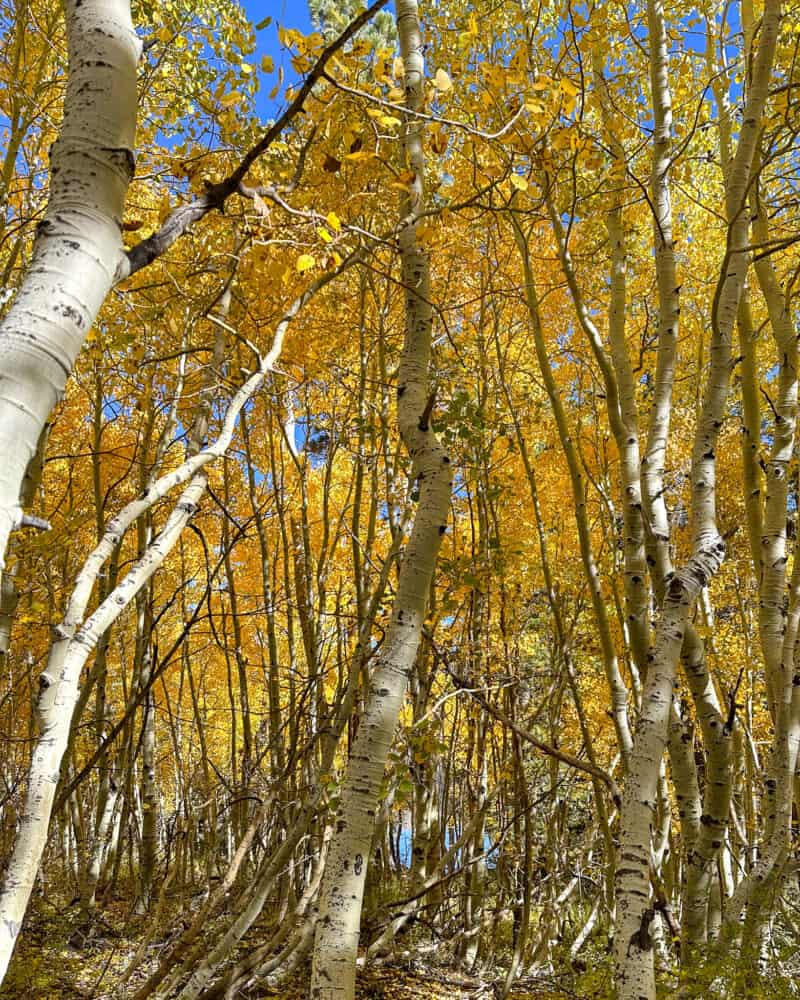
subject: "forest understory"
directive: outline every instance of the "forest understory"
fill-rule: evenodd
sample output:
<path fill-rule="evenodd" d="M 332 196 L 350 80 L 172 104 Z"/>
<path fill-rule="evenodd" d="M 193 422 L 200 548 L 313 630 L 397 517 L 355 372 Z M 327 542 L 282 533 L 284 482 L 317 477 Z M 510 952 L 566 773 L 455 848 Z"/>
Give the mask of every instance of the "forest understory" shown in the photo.
<path fill-rule="evenodd" d="M 128 900 L 116 899 L 103 904 L 103 916 L 90 938 L 86 938 L 74 907 L 66 900 L 35 899 L 32 903 L 22 939 L 0 991 L 0 1000 L 125 1000 L 135 996 L 155 970 L 160 956 L 169 943 L 162 931 L 153 935 L 146 916 L 133 913 Z M 454 955 L 447 949 L 414 948 L 413 940 L 380 965 L 360 965 L 356 980 L 356 1000 L 493 1000 L 500 992 L 505 977 L 501 968 L 488 969 L 482 976 L 459 971 Z M 516 983 L 509 996 L 515 1000 L 570 1000 L 608 996 L 607 985 L 597 976 L 594 984 L 583 984 L 575 970 L 549 974 L 542 969 L 538 975 Z M 244 1000 L 302 1000 L 308 995 L 310 970 L 307 966 L 270 985 L 255 983 L 236 994 Z M 161 915 L 172 932 L 186 923 L 180 917 L 191 905 L 191 899 L 166 900 Z M 274 931 L 268 919 L 253 926 L 252 936 L 258 941 Z"/>

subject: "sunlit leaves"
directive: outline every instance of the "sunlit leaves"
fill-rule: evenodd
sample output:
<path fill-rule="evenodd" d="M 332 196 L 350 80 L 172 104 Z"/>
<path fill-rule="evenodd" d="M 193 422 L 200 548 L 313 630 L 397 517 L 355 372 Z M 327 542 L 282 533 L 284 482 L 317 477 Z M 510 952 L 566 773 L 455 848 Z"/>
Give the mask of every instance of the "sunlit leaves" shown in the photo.
<path fill-rule="evenodd" d="M 443 68 L 438 68 L 434 77 L 434 85 L 439 92 L 446 93 L 452 89 L 453 85 L 449 75 Z"/>
<path fill-rule="evenodd" d="M 298 257 L 296 264 L 296 270 L 301 273 L 302 273 L 311 269 L 316 265 L 316 260 L 311 254 L 303 254 Z"/>

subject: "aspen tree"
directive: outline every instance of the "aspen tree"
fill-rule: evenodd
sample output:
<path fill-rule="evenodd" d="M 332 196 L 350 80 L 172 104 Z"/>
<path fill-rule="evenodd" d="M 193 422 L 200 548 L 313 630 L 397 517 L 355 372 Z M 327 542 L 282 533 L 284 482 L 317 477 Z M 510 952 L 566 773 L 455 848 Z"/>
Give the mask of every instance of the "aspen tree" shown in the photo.
<path fill-rule="evenodd" d="M 0 329 L 0 573 L 10 533 L 25 522 L 20 500 L 25 475 L 53 406 L 57 402 L 91 325 L 117 275 L 123 256 L 121 225 L 125 197 L 133 172 L 137 102 L 136 72 L 142 46 L 135 33 L 127 0 L 65 0 L 69 69 L 62 127 L 51 151 L 51 190 L 47 212 L 39 225 L 30 266 Z M 22 891 L 18 904 L 4 896 L 0 905 L 0 980 L 4 974 L 21 924 L 28 892 Z M 10 871 L 8 885 L 13 891 L 16 876 Z M 36 818 L 27 814 L 22 823 L 32 824 Z"/>
<path fill-rule="evenodd" d="M 668 579 L 646 682 L 631 761 L 623 795 L 620 832 L 620 861 L 617 871 L 617 925 L 615 929 L 616 986 L 619 1000 L 654 1000 L 656 994 L 653 940 L 651 930 L 654 911 L 650 903 L 651 831 L 678 660 L 685 635 L 688 616 L 701 591 L 715 575 L 724 559 L 725 545 L 717 527 L 715 450 L 724 418 L 731 368 L 731 338 L 749 262 L 746 198 L 770 81 L 781 15 L 781 0 L 766 0 L 751 88 L 746 100 L 741 130 L 726 189 L 728 239 L 712 309 L 712 336 L 710 364 L 694 442 L 691 468 L 693 532 L 690 560 Z M 663 12 L 658 0 L 650 4 L 651 34 L 662 32 Z"/>
<path fill-rule="evenodd" d="M 224 455 L 232 439 L 240 411 L 262 384 L 279 357 L 291 322 L 311 298 L 334 278 L 338 271 L 327 272 L 313 281 L 289 307 L 277 325 L 270 350 L 259 359 L 258 367 L 232 396 L 217 439 L 193 454 L 196 437 L 204 428 L 203 416 L 209 403 L 207 384 L 201 397 L 201 417 L 187 459 L 174 470 L 161 475 L 106 525 L 105 533 L 80 570 L 49 654 L 47 666 L 41 675 L 37 711 L 41 733 L 35 747 L 29 771 L 25 811 L 0 895 L 0 975 L 5 975 L 45 847 L 61 764 L 70 734 L 81 671 L 104 634 L 152 578 L 181 537 L 182 532 L 196 512 L 207 486 L 206 466 Z M 178 486 L 184 487 L 160 533 L 154 537 L 125 576 L 90 615 L 86 616 L 87 607 L 103 565 L 112 556 L 125 533 L 159 501 Z M 345 268 L 358 258 L 357 253 L 341 264 Z"/>
<path fill-rule="evenodd" d="M 522 259 L 525 301 L 527 306 L 535 353 L 557 425 L 561 445 L 568 463 L 571 490 L 575 506 L 575 519 L 585 577 L 589 586 L 594 615 L 599 635 L 605 672 L 611 700 L 611 711 L 624 766 L 627 770 L 633 743 L 628 711 L 628 690 L 621 672 L 601 586 L 601 580 L 594 551 L 586 508 L 584 489 L 584 475 L 559 389 L 552 372 L 545 342 L 536 284 L 531 264 L 529 243 L 516 218 L 512 216 L 515 240 Z"/>
<path fill-rule="evenodd" d="M 50 198 L 46 214 L 38 227 L 32 260 L 8 314 L 0 324 L 0 571 L 3 565 L 10 533 L 25 523 L 20 498 L 24 477 L 52 408 L 59 399 L 86 336 L 124 261 L 121 228 L 125 197 L 133 172 L 137 105 L 136 70 L 142 47 L 132 25 L 129 0 L 65 0 L 69 68 L 62 126 L 51 151 Z M 12 918 L 12 926 L 0 927 L 0 935 L 14 937 L 18 929 Z"/>
<path fill-rule="evenodd" d="M 311 996 L 316 1000 L 353 1000 L 362 902 L 380 785 L 409 676 L 417 653 L 437 556 L 446 527 L 451 483 L 450 459 L 429 425 L 434 398 L 429 377 L 433 317 L 428 256 L 417 239 L 416 220 L 424 208 L 425 155 L 423 149 L 423 122 L 409 115 L 404 125 L 403 144 L 410 177 L 408 194 L 402 198 L 401 215 L 405 222 L 398 239 L 405 299 L 405 340 L 397 378 L 398 425 L 412 462 L 412 475 L 419 483 L 419 500 L 414 524 L 403 556 L 391 620 L 370 681 L 365 709 L 352 747 L 321 892 L 312 971 Z M 418 10 L 416 0 L 398 0 L 396 11 L 402 58 L 406 107 L 412 112 L 421 110 L 424 99 L 424 58 Z"/>

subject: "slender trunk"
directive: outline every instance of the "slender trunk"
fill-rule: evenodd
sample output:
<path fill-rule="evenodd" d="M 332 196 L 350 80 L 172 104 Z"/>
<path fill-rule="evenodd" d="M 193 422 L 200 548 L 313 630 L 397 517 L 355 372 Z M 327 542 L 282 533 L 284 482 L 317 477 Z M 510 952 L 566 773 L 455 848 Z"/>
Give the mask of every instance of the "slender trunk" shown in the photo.
<path fill-rule="evenodd" d="M 77 578 L 61 624 L 56 629 L 46 668 L 40 677 L 36 710 L 41 734 L 35 746 L 29 771 L 24 814 L 0 896 L 0 974 L 5 974 L 45 847 L 60 767 L 68 742 L 82 668 L 107 630 L 152 578 L 179 540 L 183 530 L 197 510 L 206 486 L 205 466 L 225 453 L 231 441 L 239 413 L 255 391 L 259 388 L 280 354 L 285 334 L 292 320 L 313 294 L 331 279 L 332 271 L 310 285 L 293 303 L 277 326 L 270 351 L 261 360 L 258 371 L 251 375 L 231 399 L 217 440 L 156 481 L 109 522 L 104 536 L 85 562 Z M 163 528 L 118 585 L 87 619 L 86 609 L 102 566 L 113 554 L 126 531 L 159 500 L 178 486 L 185 486 Z"/>
<path fill-rule="evenodd" d="M 694 518 L 692 553 L 686 566 L 669 577 L 642 701 L 642 708 L 622 804 L 620 828 L 620 865 L 617 871 L 617 926 L 615 932 L 616 979 L 618 1000 L 653 1000 L 656 994 L 651 923 L 655 912 L 650 904 L 650 837 L 677 665 L 691 607 L 722 564 L 725 548 L 716 524 L 716 471 L 715 450 L 725 413 L 731 366 L 731 338 L 748 264 L 746 195 L 769 85 L 780 20 L 780 0 L 767 0 L 752 85 L 746 102 L 740 136 L 727 187 L 728 243 L 713 304 L 710 367 L 694 442 L 691 476 L 693 491 L 692 513 Z M 660 2 L 651 2 L 651 33 L 657 35 L 664 29 Z M 653 23 L 653 14 L 660 15 L 660 28 Z"/>
<path fill-rule="evenodd" d="M 407 164 L 414 176 L 402 207 L 402 216 L 409 219 L 399 238 L 406 317 L 405 341 L 398 373 L 398 422 L 419 486 L 418 510 L 400 571 L 392 615 L 370 684 L 367 702 L 351 752 L 329 858 L 321 891 L 320 914 L 316 930 L 310 995 L 316 1000 L 353 1000 L 361 912 L 366 871 L 380 786 L 409 675 L 416 657 L 436 561 L 447 520 L 451 479 L 450 459 L 429 427 L 433 399 L 428 374 L 431 350 L 432 314 L 428 257 L 417 241 L 415 220 L 424 208 L 424 174 L 423 129 L 420 119 L 409 117 L 404 126 L 404 144 Z M 404 80 L 407 107 L 414 112 L 422 109 L 424 97 L 423 48 L 416 0 L 397 0 L 397 23 L 405 71 Z"/>

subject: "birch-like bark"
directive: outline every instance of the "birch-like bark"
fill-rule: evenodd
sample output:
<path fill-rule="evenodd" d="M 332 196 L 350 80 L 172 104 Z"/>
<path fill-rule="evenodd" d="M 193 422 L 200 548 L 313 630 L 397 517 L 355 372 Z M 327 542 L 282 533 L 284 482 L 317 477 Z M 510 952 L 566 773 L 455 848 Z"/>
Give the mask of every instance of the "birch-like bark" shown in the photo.
<path fill-rule="evenodd" d="M 62 127 L 51 152 L 50 199 L 46 214 L 38 227 L 32 260 L 12 306 L 0 326 L 0 571 L 4 563 L 9 534 L 23 522 L 20 498 L 24 476 L 50 412 L 63 393 L 67 377 L 124 258 L 121 229 L 125 196 L 133 173 L 137 94 L 136 70 L 142 46 L 133 29 L 128 0 L 65 0 L 69 69 Z M 0 938 L 15 938 L 18 927 L 1 926 Z"/>
<path fill-rule="evenodd" d="M 380 786 L 410 672 L 417 653 L 438 551 L 446 528 L 452 476 L 449 457 L 429 426 L 433 399 L 428 373 L 431 352 L 432 314 L 428 257 L 416 238 L 416 219 L 424 207 L 424 176 L 423 125 L 419 118 L 409 116 L 405 123 L 403 140 L 407 166 L 413 176 L 401 208 L 401 217 L 410 219 L 399 237 L 406 320 L 405 340 L 398 372 L 398 423 L 420 490 L 416 517 L 402 562 L 390 624 L 369 685 L 367 701 L 351 751 L 328 863 L 323 881 L 315 939 L 311 989 L 313 1000 L 353 1000 L 361 912 L 366 872 Z M 424 66 L 422 37 L 416 0 L 398 0 L 396 11 L 404 73 L 405 100 L 409 111 L 421 111 L 424 101 Z"/>
<path fill-rule="evenodd" d="M 687 681 L 694 700 L 696 714 L 702 733 L 705 752 L 706 777 L 699 826 L 693 839 L 685 842 L 686 872 L 683 896 L 681 935 L 681 959 L 685 964 L 691 959 L 693 951 L 699 950 L 707 939 L 709 899 L 720 850 L 724 842 L 729 817 L 732 789 L 733 719 L 723 715 L 714 684 L 707 669 L 703 640 L 689 641 L 690 622 L 687 622 L 682 658 Z"/>
<path fill-rule="evenodd" d="M 289 326 L 305 304 L 358 256 L 353 254 L 336 272 L 329 272 L 315 280 L 292 304 L 277 326 L 269 352 L 261 358 L 259 367 L 232 397 L 217 440 L 186 459 L 181 466 L 158 479 L 108 523 L 105 534 L 79 572 L 62 622 L 56 629 L 46 668 L 40 677 L 37 710 L 41 734 L 35 746 L 29 771 L 24 813 L 0 895 L 0 978 L 5 975 L 44 851 L 61 764 L 67 744 L 77 698 L 81 670 L 103 635 L 158 570 L 198 507 L 206 487 L 205 466 L 225 453 L 232 439 L 239 413 L 277 362 Z M 184 483 L 185 487 L 164 527 L 128 573 L 90 616 L 84 620 L 86 609 L 102 566 L 113 554 L 126 531 L 159 500 Z"/>
<path fill-rule="evenodd" d="M 727 187 L 728 241 L 712 309 L 710 366 L 694 443 L 691 469 L 693 528 L 692 553 L 686 566 L 669 577 L 643 699 L 632 761 L 623 796 L 620 835 L 620 864 L 617 871 L 617 925 L 615 933 L 616 984 L 618 1000 L 654 1000 L 656 993 L 651 932 L 653 910 L 649 903 L 650 833 L 655 806 L 660 766 L 665 744 L 677 664 L 690 611 L 700 592 L 719 570 L 726 549 L 716 525 L 716 473 L 715 450 L 725 413 L 731 366 L 731 338 L 749 261 L 746 197 L 768 91 L 781 16 L 780 0 L 766 0 L 751 90 L 747 96 L 739 139 Z M 664 25 L 660 2 L 650 0 L 651 31 L 658 33 L 658 19 Z"/>
<path fill-rule="evenodd" d="M 398 539 L 382 565 L 367 607 L 365 620 L 360 627 L 354 664 L 348 683 L 334 719 L 330 721 L 321 737 L 319 765 L 310 776 L 308 794 L 277 851 L 263 864 L 245 904 L 211 951 L 201 959 L 199 951 L 190 953 L 182 965 L 177 965 L 160 993 L 166 997 L 188 967 L 192 969 L 190 977 L 180 992 L 179 1000 L 198 1000 L 220 965 L 225 961 L 259 916 L 268 897 L 291 859 L 298 844 L 317 814 L 324 787 L 319 780 L 320 775 L 331 773 L 338 741 L 352 714 L 358 690 L 358 682 L 375 619 L 386 590 L 399 546 Z"/>
<path fill-rule="evenodd" d="M 63 393 L 65 383 L 86 336 L 114 280 L 123 257 L 121 228 L 126 192 L 133 174 L 137 94 L 137 66 L 142 46 L 134 31 L 128 0 L 65 0 L 69 69 L 62 126 L 51 153 L 50 201 L 35 241 L 32 261 L 12 306 L 0 326 L 0 572 L 11 532 L 23 522 L 20 500 L 25 474 L 52 408 Z M 21 907 L 4 897 L 0 901 L 0 981 L 6 972 L 27 901 L 27 892 Z"/>
<path fill-rule="evenodd" d="M 785 684 L 783 673 L 783 639 L 786 631 L 787 505 L 790 484 L 789 465 L 794 452 L 798 402 L 797 364 L 798 360 L 797 334 L 794 329 L 789 308 L 770 259 L 760 255 L 755 261 L 754 268 L 767 308 L 779 368 L 770 454 L 764 469 L 765 495 L 762 526 L 760 571 L 759 620 L 761 645 L 765 664 L 767 693 L 773 720 L 777 718 Z M 766 242 L 769 237 L 769 228 L 764 207 L 759 202 L 752 231 L 756 242 Z M 788 666 L 790 673 L 794 656 Z"/>
<path fill-rule="evenodd" d="M 641 475 L 644 510 L 649 523 L 651 556 L 655 569 L 657 589 L 672 567 L 669 549 L 669 524 L 664 491 L 664 471 L 669 433 L 678 337 L 678 326 L 680 309 L 674 244 L 670 181 L 672 158 L 672 99 L 669 77 L 668 41 L 662 0 L 648 0 L 647 8 L 650 49 L 649 65 L 654 124 L 651 184 L 656 273 L 659 305 L 658 350 L 650 419 Z"/>
<path fill-rule="evenodd" d="M 765 786 L 763 809 L 765 822 L 762 852 L 751 873 L 739 884 L 725 918 L 729 925 L 737 920 L 744 905 L 748 904 L 747 923 L 756 931 L 764 899 L 789 849 L 791 815 L 800 738 L 800 678 L 797 663 L 797 644 L 800 625 L 800 562 L 795 545 L 792 576 L 786 599 L 786 525 L 789 484 L 789 465 L 795 448 L 798 401 L 797 376 L 798 351 L 787 299 L 789 292 L 783 292 L 769 258 L 760 257 L 754 267 L 765 302 L 778 359 L 779 372 L 770 455 L 763 472 L 766 489 L 762 525 L 759 623 L 765 664 L 769 704 L 776 728 Z M 758 241 L 765 241 L 769 235 L 764 208 L 758 205 L 753 233 Z"/>

